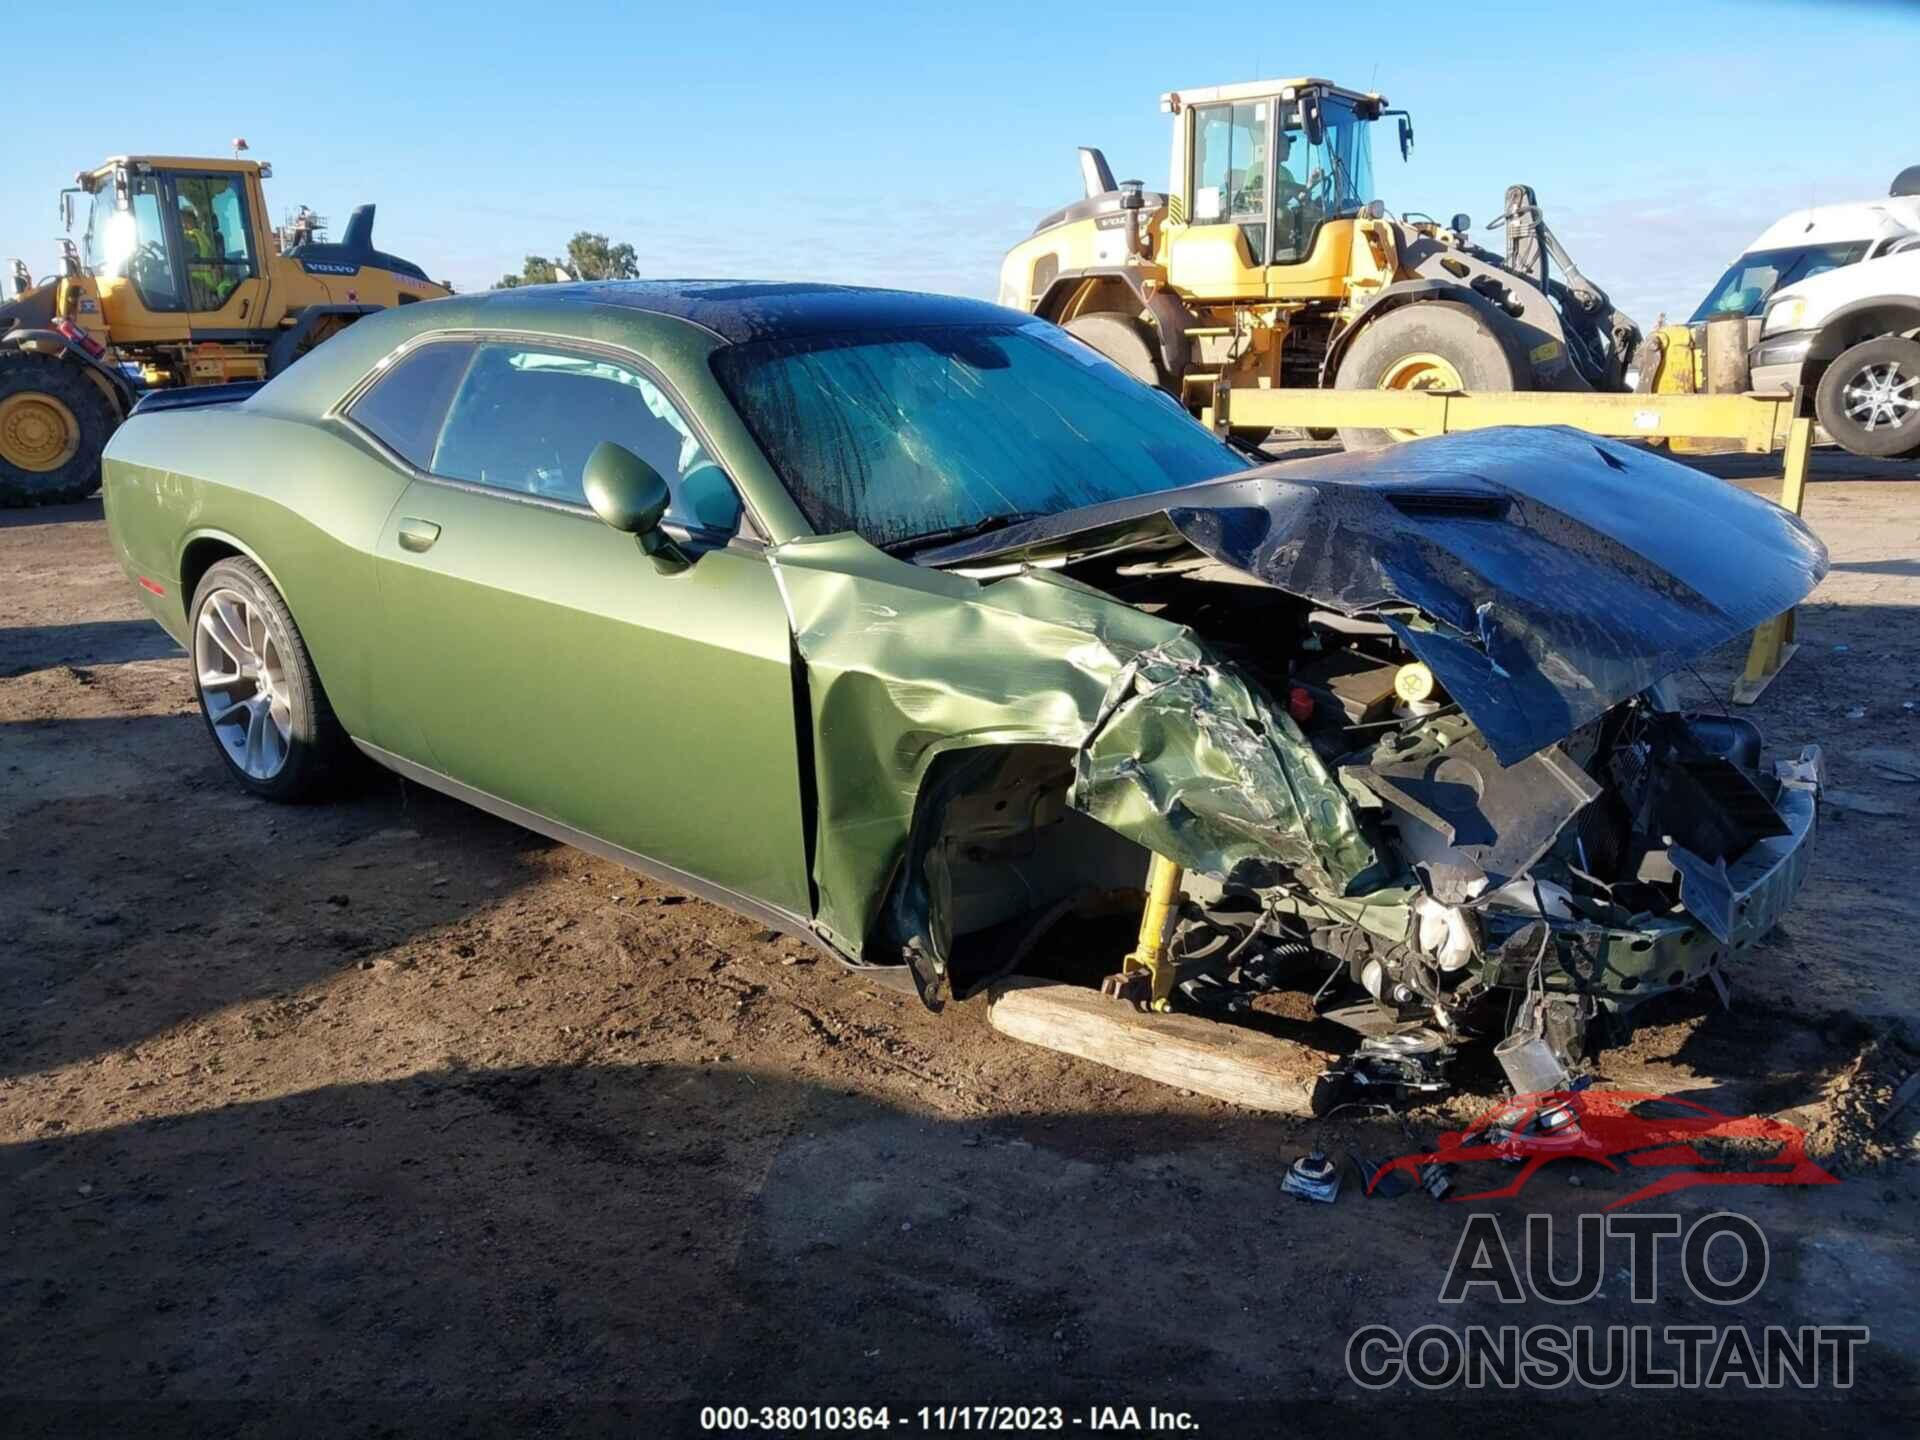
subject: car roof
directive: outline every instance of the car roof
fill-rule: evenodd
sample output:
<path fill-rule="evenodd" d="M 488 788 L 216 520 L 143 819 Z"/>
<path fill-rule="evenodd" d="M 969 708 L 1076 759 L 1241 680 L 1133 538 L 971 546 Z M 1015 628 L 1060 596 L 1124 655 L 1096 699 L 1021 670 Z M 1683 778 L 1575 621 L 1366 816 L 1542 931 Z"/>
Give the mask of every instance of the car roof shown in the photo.
<path fill-rule="evenodd" d="M 638 311 L 697 324 L 729 344 L 871 330 L 959 324 L 1026 323 L 1031 316 L 980 300 L 919 292 L 821 283 L 738 280 L 659 280 L 575 282 L 510 288 L 470 297 L 479 313 L 537 307 L 579 305 Z"/>

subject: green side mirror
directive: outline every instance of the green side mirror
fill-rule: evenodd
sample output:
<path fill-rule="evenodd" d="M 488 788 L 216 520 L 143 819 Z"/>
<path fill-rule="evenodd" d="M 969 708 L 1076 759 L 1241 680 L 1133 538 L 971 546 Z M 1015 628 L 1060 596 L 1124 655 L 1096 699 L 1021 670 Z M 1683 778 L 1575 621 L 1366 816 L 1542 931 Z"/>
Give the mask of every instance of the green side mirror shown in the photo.
<path fill-rule="evenodd" d="M 588 457 L 583 474 L 583 486 L 588 502 L 599 517 L 614 530 L 642 536 L 656 530 L 672 499 L 665 480 L 648 462 L 617 443 L 606 441 L 598 444 Z"/>

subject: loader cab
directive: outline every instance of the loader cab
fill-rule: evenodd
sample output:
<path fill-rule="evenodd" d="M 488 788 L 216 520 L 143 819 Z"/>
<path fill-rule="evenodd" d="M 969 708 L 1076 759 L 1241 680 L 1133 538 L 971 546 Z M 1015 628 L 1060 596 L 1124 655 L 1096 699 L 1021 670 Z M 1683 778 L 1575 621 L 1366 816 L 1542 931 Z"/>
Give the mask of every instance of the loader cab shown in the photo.
<path fill-rule="evenodd" d="M 1385 111 L 1384 97 L 1344 90 L 1322 80 L 1304 79 L 1170 92 L 1161 107 L 1175 118 L 1169 194 L 1174 199 L 1168 258 L 1171 284 L 1195 294 L 1239 298 L 1337 298 L 1348 268 L 1353 220 L 1374 196 L 1371 129 Z M 1403 145 L 1410 142 L 1410 126 L 1402 119 Z"/>
<path fill-rule="evenodd" d="M 117 341 L 230 340 L 259 327 L 271 257 L 265 251 L 264 201 L 259 179 L 266 169 L 255 162 L 125 157 L 79 178 L 88 202 L 80 249 L 82 268 L 96 283 L 102 317 Z"/>

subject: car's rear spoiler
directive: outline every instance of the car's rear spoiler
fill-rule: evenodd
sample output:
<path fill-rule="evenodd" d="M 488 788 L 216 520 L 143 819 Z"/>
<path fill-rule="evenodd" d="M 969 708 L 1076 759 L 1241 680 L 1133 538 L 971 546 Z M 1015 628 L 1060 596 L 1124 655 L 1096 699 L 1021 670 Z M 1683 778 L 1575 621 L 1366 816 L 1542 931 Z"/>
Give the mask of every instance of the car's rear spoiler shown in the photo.
<path fill-rule="evenodd" d="M 185 409 L 236 403 L 246 399 L 262 387 L 264 381 L 244 381 L 221 384 L 194 386 L 145 392 L 136 402 L 129 416 L 166 410 Z"/>

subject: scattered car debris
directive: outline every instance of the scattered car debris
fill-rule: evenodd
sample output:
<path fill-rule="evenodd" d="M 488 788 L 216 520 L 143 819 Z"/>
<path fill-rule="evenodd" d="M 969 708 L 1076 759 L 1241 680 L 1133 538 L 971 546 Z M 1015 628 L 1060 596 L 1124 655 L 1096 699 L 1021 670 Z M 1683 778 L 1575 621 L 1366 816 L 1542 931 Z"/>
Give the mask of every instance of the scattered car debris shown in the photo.
<path fill-rule="evenodd" d="M 1297 1158 L 1289 1167 L 1282 1182 L 1282 1191 L 1302 1199 L 1332 1204 L 1338 1199 L 1342 1179 L 1339 1167 L 1323 1152 L 1315 1151 Z"/>
<path fill-rule="evenodd" d="M 1348 1159 L 1361 1183 L 1363 1193 L 1372 1198 L 1395 1199 L 1420 1189 L 1436 1200 L 1444 1200 L 1453 1188 L 1449 1168 L 1445 1163 L 1435 1160 L 1420 1165 L 1413 1171 L 1384 1162 L 1373 1162 L 1357 1154 L 1349 1153 Z"/>
<path fill-rule="evenodd" d="M 1506 1039 L 1495 1045 L 1494 1053 L 1516 1095 L 1568 1090 L 1574 1082 L 1574 1072 L 1583 1057 L 1586 1032 L 1595 1010 L 1591 1002 L 1582 996 L 1553 996 L 1542 993 L 1531 995 Z"/>
<path fill-rule="evenodd" d="M 1354 1051 L 1316 1077 L 1312 1113 L 1321 1118 L 1348 1104 L 1398 1109 L 1445 1092 L 1449 1083 L 1445 1074 L 1457 1051 L 1442 1034 L 1429 1028 L 1417 1026 L 1383 1035 L 1364 1037 Z"/>

